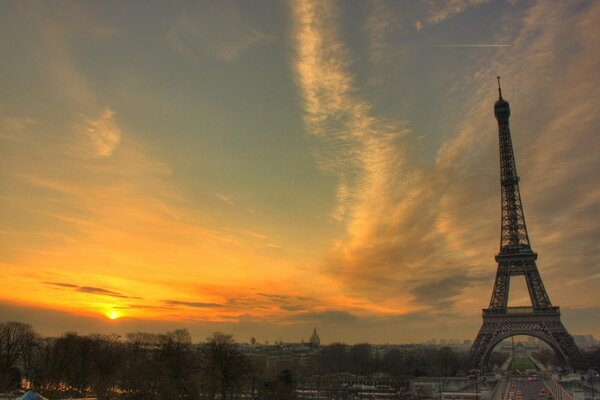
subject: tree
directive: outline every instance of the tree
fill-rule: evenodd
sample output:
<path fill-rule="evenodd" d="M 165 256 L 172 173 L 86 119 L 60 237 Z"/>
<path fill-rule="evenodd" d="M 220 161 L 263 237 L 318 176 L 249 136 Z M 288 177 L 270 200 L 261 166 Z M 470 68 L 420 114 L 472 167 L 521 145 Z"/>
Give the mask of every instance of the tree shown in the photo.
<path fill-rule="evenodd" d="M 596 349 L 594 352 L 590 353 L 587 356 L 588 362 L 588 366 L 592 368 L 597 371 L 600 371 L 600 349 Z"/>
<path fill-rule="evenodd" d="M 40 343 L 40 338 L 32 329 L 23 334 L 19 343 L 19 354 L 23 369 L 24 378 L 28 380 L 30 388 L 34 388 L 37 383 L 37 374 L 38 370 L 36 367 L 36 357 Z"/>
<path fill-rule="evenodd" d="M 197 388 L 193 378 L 196 373 L 197 365 L 193 356 L 191 346 L 192 342 L 190 332 L 186 329 L 179 329 L 159 336 L 159 340 L 160 346 L 158 354 L 158 358 L 162 373 L 159 388 L 159 394 L 160 398 L 167 398 L 188 399 L 196 396 Z"/>
<path fill-rule="evenodd" d="M 118 335 L 95 335 L 90 335 L 89 339 L 92 343 L 93 351 L 93 355 L 92 359 L 93 369 L 91 377 L 91 384 L 92 388 L 96 394 L 98 400 L 105 400 L 110 398 L 110 389 L 117 385 L 118 374 L 122 360 L 122 351 L 124 346 L 120 341 Z"/>
<path fill-rule="evenodd" d="M 159 336 L 154 334 L 138 332 L 127 334 L 125 344 L 123 362 L 121 363 L 120 380 L 119 386 L 124 392 L 125 398 L 133 400 L 150 399 L 157 399 L 159 386 L 161 379 L 161 368 L 158 356 L 158 350 L 160 346 Z"/>
<path fill-rule="evenodd" d="M 35 335 L 31 326 L 20 322 L 9 321 L 0 323 L 0 384 L 3 388 L 12 389 L 16 388 L 20 386 L 21 376 L 20 370 L 15 366 L 20 356 L 23 346 L 29 339 Z"/>
<path fill-rule="evenodd" d="M 383 354 L 382 365 L 382 370 L 387 372 L 393 375 L 399 375 L 407 372 L 404 364 L 405 354 L 401 350 L 397 349 L 392 349 Z"/>
<path fill-rule="evenodd" d="M 212 337 L 208 337 L 206 342 L 201 351 L 202 357 L 201 381 L 204 395 L 209 399 L 215 399 L 217 394 L 220 394 L 220 399 L 225 400 L 229 397 L 231 398 L 233 393 L 240 390 L 242 385 L 250 370 L 250 363 L 246 356 L 240 352 L 235 343 L 232 335 L 228 335 L 220 332 L 215 332 Z"/>
<path fill-rule="evenodd" d="M 292 371 L 286 370 L 281 371 L 281 372 L 275 381 L 265 382 L 261 391 L 261 399 L 268 400 L 292 400 L 296 399 L 295 386 L 296 386 Z"/>
<path fill-rule="evenodd" d="M 325 372 L 330 373 L 334 373 L 348 371 L 348 356 L 347 345 L 340 343 L 334 343 L 323 347 L 318 356 L 318 362 Z"/>
<path fill-rule="evenodd" d="M 543 348 L 538 352 L 533 352 L 532 355 L 534 359 L 541 363 L 547 368 L 551 367 L 553 365 L 558 365 L 558 361 L 554 352 L 547 348 Z"/>
<path fill-rule="evenodd" d="M 372 348 L 370 344 L 366 343 L 362 343 L 351 346 L 349 350 L 349 359 L 350 363 L 351 371 L 360 374 L 364 374 L 372 372 L 373 363 Z"/>
<path fill-rule="evenodd" d="M 54 375 L 59 377 L 67 392 L 71 392 L 78 395 L 86 393 L 91 386 L 93 369 L 94 345 L 94 341 L 90 337 L 81 336 L 74 332 L 68 332 L 56 341 L 53 347 L 53 352 L 54 360 L 53 366 L 57 369 Z"/>
<path fill-rule="evenodd" d="M 510 357 L 510 353 L 502 351 L 495 351 L 491 353 L 489 360 L 489 365 L 493 368 L 500 368 L 508 359 Z"/>

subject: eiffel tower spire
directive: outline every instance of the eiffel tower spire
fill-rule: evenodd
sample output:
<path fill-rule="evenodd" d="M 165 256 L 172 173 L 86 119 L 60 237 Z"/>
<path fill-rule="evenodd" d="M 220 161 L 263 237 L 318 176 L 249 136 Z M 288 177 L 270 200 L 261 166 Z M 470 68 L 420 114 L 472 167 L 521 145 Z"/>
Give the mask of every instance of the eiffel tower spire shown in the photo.
<path fill-rule="evenodd" d="M 553 306 L 545 289 L 536 264 L 537 254 L 532 250 L 527 230 L 519 188 L 519 184 L 509 124 L 510 110 L 509 104 L 502 96 L 500 77 L 497 77 L 499 97 L 494 106 L 494 113 L 498 123 L 500 156 L 501 226 L 500 251 L 495 257 L 498 267 L 489 307 L 483 310 L 483 325 L 471 349 L 469 361 L 471 367 L 485 369 L 490 355 L 494 347 L 503 340 L 514 335 L 531 335 L 541 339 L 552 347 L 560 361 L 565 365 L 577 366 L 581 360 L 581 356 L 571 336 L 561 322 L 559 307 Z M 524 276 L 526 281 L 531 301 L 531 307 L 508 307 L 510 279 L 514 276 Z"/>
<path fill-rule="evenodd" d="M 500 254 L 507 254 L 531 252 L 531 248 L 525 221 L 519 188 L 519 178 L 517 174 L 516 164 L 513 149 L 509 124 L 510 111 L 510 107 L 508 102 L 502 98 L 500 82 L 500 77 L 497 77 L 498 83 L 499 98 L 494 107 L 494 112 L 498 123 L 500 148 L 500 163 L 502 210 L 502 215 Z"/>

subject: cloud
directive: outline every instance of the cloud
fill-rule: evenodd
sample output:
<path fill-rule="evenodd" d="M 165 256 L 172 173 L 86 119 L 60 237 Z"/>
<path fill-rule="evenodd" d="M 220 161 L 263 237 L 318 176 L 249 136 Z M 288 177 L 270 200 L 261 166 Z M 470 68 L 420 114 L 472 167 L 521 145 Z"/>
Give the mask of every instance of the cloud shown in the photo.
<path fill-rule="evenodd" d="M 296 313 L 286 318 L 292 321 L 303 322 L 317 324 L 321 323 L 336 324 L 351 324 L 356 323 L 359 319 L 356 315 L 344 310 L 327 310 L 323 311 L 315 312 Z"/>
<path fill-rule="evenodd" d="M 488 0 L 452 0 L 448 1 L 438 0 L 436 0 L 425 2 L 426 15 L 425 16 L 426 21 L 431 24 L 437 24 L 442 22 L 454 15 L 459 14 L 471 7 L 475 7 L 488 2 Z"/>
<path fill-rule="evenodd" d="M 23 141 L 25 138 L 26 131 L 28 127 L 35 125 L 37 121 L 32 118 L 24 116 L 6 115 L 0 115 L 0 139 L 4 140 L 13 141 Z"/>
<path fill-rule="evenodd" d="M 104 108 L 96 118 L 89 118 L 83 115 L 80 121 L 76 128 L 81 134 L 86 136 L 90 140 L 94 154 L 99 157 L 106 158 L 112 155 L 120 143 L 122 138 L 122 133 L 114 117 L 116 113 L 108 108 Z"/>
<path fill-rule="evenodd" d="M 460 294 L 466 289 L 476 284 L 481 284 L 491 279 L 492 275 L 486 275 L 475 277 L 469 275 L 470 268 L 464 267 L 464 273 L 445 276 L 438 280 L 432 279 L 427 280 L 423 283 L 419 283 L 411 289 L 411 293 L 415 296 L 415 301 L 424 305 L 443 306 L 445 310 L 452 307 Z M 434 307 L 433 311 L 437 311 Z"/>
<path fill-rule="evenodd" d="M 208 308 L 223 307 L 223 305 L 215 303 L 192 302 L 183 301 L 169 300 L 168 300 L 163 300 L 162 302 L 168 305 L 175 306 L 180 306 L 196 308 Z"/>
<path fill-rule="evenodd" d="M 231 63 L 236 62 L 244 51 L 270 42 L 274 39 L 255 27 L 251 21 L 241 15 L 236 6 L 231 2 L 220 2 L 216 3 L 206 3 L 200 4 L 195 7 L 186 9 L 175 25 L 166 36 L 167 43 L 177 52 L 194 60 L 201 60 L 207 56 Z"/>
<path fill-rule="evenodd" d="M 371 2 L 370 12 L 365 25 L 365 29 L 368 35 L 370 56 L 373 61 L 377 63 L 393 60 L 398 53 L 390 51 L 390 43 L 394 38 L 398 38 L 404 31 L 402 13 L 395 9 L 392 3 L 382 0 L 376 0 Z"/>
<path fill-rule="evenodd" d="M 120 293 L 105 289 L 96 287 L 84 286 L 81 287 L 77 288 L 77 292 L 78 291 L 85 293 L 93 294 L 111 296 L 111 297 L 126 298 L 130 298 Z"/>
<path fill-rule="evenodd" d="M 258 293 L 256 294 L 268 301 L 264 304 L 268 304 L 271 308 L 275 308 L 287 312 L 307 311 L 317 308 L 319 303 L 316 299 L 308 297 L 290 295 L 259 293 Z"/>
<path fill-rule="evenodd" d="M 75 2 L 62 2 L 60 7 L 53 7 L 45 3 L 35 2 L 27 2 L 19 5 L 23 12 L 43 23 L 43 28 L 55 39 L 59 37 L 63 38 L 80 37 L 82 34 L 92 39 L 101 41 L 106 40 L 118 34 L 119 30 L 113 26 L 102 22 L 100 18 L 94 13 L 93 8 L 87 8 L 82 4 Z"/>
<path fill-rule="evenodd" d="M 228 195 L 221 193 L 215 193 L 215 196 L 219 199 L 223 201 L 225 203 L 229 205 L 233 205 L 235 204 L 234 199 L 232 195 Z"/>
<path fill-rule="evenodd" d="M 60 7 L 54 7 L 44 2 L 21 2 L 16 4 L 17 17 L 22 19 L 23 23 L 33 28 L 27 33 L 37 36 L 29 45 L 29 51 L 35 56 L 34 60 L 43 68 L 43 75 L 48 78 L 45 87 L 50 88 L 59 94 L 55 101 L 66 100 L 73 109 L 86 113 L 101 108 L 102 101 L 97 98 L 98 95 L 75 59 L 76 52 L 72 51 L 73 45 L 83 45 L 90 49 L 103 44 L 118 34 L 118 30 L 113 26 L 103 23 L 96 13 L 97 7 L 87 7 L 81 3 L 73 2 L 62 2 Z"/>
<path fill-rule="evenodd" d="M 291 296 L 285 295 L 269 294 L 261 293 L 257 293 L 257 295 L 261 296 L 274 300 L 281 301 L 285 301 L 291 298 Z"/>
<path fill-rule="evenodd" d="M 346 226 L 346 237 L 336 242 L 328 264 L 331 273 L 339 277 L 347 285 L 346 289 L 355 290 L 374 299 L 390 298 L 392 292 L 400 293 L 401 282 L 409 280 L 427 265 L 432 272 L 440 270 L 449 260 L 438 266 L 431 265 L 431 254 L 443 240 L 438 232 L 429 230 L 435 223 L 435 199 L 431 198 L 432 190 L 423 184 L 432 180 L 431 173 L 409 166 L 417 163 L 413 156 L 414 133 L 400 122 L 395 122 L 376 116 L 372 105 L 358 96 L 350 69 L 348 50 L 341 41 L 336 20 L 337 11 L 331 3 L 303 2 L 295 6 L 297 56 L 296 67 L 300 89 L 304 99 L 305 121 L 309 133 L 318 137 L 322 142 L 317 151 L 317 162 L 323 170 L 335 176 L 338 181 L 338 207 L 332 215 Z M 396 306 L 406 310 L 407 296 L 400 294 L 394 301 Z"/>
<path fill-rule="evenodd" d="M 375 67 L 379 64 L 392 62 L 397 66 L 403 63 L 402 57 L 408 53 L 400 44 L 408 43 L 407 37 L 413 29 L 418 32 L 429 26 L 439 24 L 454 16 L 462 13 L 470 8 L 480 6 L 488 2 L 488 0 L 475 0 L 429 1 L 408 3 L 398 2 L 390 2 L 383 0 L 374 0 L 369 3 L 369 14 L 366 20 L 365 28 L 369 41 L 369 56 Z"/>
<path fill-rule="evenodd" d="M 75 291 L 90 294 L 106 296 L 125 299 L 140 299 L 140 297 L 131 297 L 118 292 L 98 287 L 84 286 L 80 286 L 68 283 L 58 282 L 41 282 L 47 285 L 55 286 L 65 288 L 74 289 Z"/>
<path fill-rule="evenodd" d="M 43 282 L 44 284 L 56 286 L 68 288 L 78 288 L 78 286 L 73 284 L 58 282 Z"/>

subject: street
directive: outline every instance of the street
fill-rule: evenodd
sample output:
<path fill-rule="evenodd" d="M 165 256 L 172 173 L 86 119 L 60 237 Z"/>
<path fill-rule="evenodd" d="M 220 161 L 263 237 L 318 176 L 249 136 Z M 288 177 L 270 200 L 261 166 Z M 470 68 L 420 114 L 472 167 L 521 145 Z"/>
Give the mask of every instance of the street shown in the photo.
<path fill-rule="evenodd" d="M 508 400 L 552 400 L 553 398 L 552 394 L 546 388 L 541 380 L 527 380 L 531 378 L 524 376 L 522 377 L 511 377 L 509 383 Z"/>

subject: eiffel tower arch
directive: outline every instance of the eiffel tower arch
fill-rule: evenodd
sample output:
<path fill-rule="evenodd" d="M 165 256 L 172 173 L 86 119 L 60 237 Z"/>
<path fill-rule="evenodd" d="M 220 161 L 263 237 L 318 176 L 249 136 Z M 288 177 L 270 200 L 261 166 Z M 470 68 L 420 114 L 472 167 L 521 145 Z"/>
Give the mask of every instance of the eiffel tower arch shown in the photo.
<path fill-rule="evenodd" d="M 472 367 L 484 370 L 489 368 L 489 360 L 494 348 L 504 340 L 513 336 L 523 335 L 536 337 L 549 345 L 554 352 L 560 365 L 578 367 L 580 360 L 580 354 L 573 340 L 560 320 L 560 316 L 557 306 L 555 312 L 550 312 L 547 316 L 532 312 L 517 314 L 514 310 L 510 310 L 505 314 L 491 314 L 488 309 L 484 311 L 484 322 L 470 352 L 470 361 Z"/>
<path fill-rule="evenodd" d="M 510 110 L 509 103 L 503 99 L 498 76 L 499 98 L 494 107 L 494 111 L 499 127 L 501 194 L 501 230 L 500 251 L 495 258 L 498 266 L 489 307 L 483 310 L 483 324 L 474 342 L 469 354 L 468 367 L 483 370 L 487 369 L 489 358 L 494 348 L 503 340 L 512 336 L 525 335 L 537 337 L 551 347 L 562 365 L 572 368 L 577 368 L 581 366 L 582 357 L 572 337 L 561 322 L 559 307 L 553 306 L 543 284 L 536 262 L 537 254 L 531 248 L 524 216 L 509 125 Z M 531 307 L 508 307 L 510 281 L 513 276 L 524 276 L 531 301 Z"/>
<path fill-rule="evenodd" d="M 479 336 L 482 340 L 479 344 L 479 354 L 481 354 L 481 358 L 480 362 L 485 370 L 488 366 L 490 357 L 494 348 L 504 340 L 513 336 L 524 335 L 536 337 L 544 342 L 551 347 L 561 365 L 567 365 L 570 358 L 562 349 L 569 347 L 569 343 L 560 344 L 563 341 L 562 334 L 565 330 L 559 318 L 553 316 L 544 321 L 543 318 L 535 318 L 538 316 L 524 315 L 526 316 L 509 317 L 503 321 L 488 320 L 484 322 Z M 554 334 L 558 334 L 556 338 Z"/>

